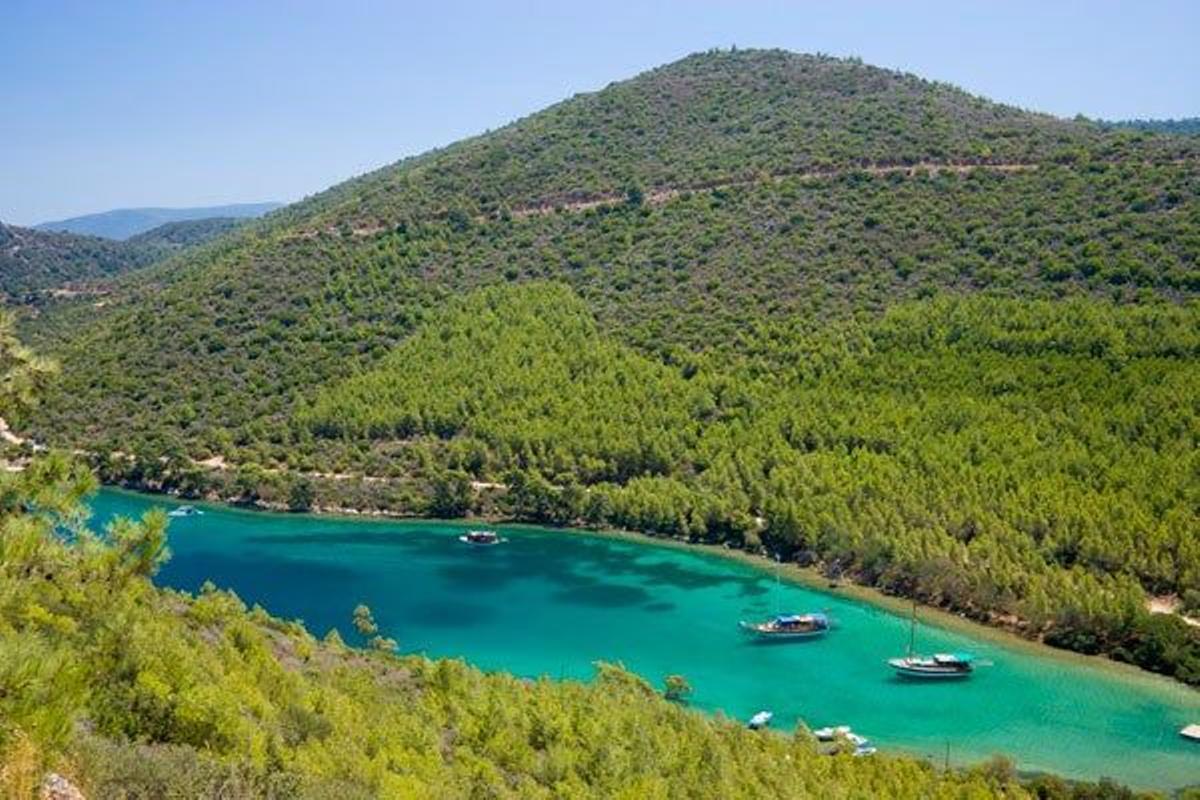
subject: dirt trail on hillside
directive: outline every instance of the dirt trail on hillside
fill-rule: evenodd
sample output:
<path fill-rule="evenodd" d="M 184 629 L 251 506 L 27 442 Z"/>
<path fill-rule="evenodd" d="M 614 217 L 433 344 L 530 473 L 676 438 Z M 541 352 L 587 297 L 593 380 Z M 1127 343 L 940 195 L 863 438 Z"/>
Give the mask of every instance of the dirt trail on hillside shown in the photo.
<path fill-rule="evenodd" d="M 933 174 L 940 172 L 963 174 L 975 171 L 1006 172 L 1035 171 L 1039 165 L 1035 163 L 957 163 L 921 162 L 907 165 L 880 165 L 814 170 L 786 171 L 756 177 L 655 189 L 645 192 L 643 203 L 654 205 L 662 204 L 687 193 L 750 186 L 760 183 L 777 182 L 787 179 L 821 179 L 856 173 L 862 173 L 877 176 L 897 174 L 909 176 L 922 172 Z M 510 213 L 513 219 L 554 213 L 560 211 L 577 212 L 626 202 L 626 195 L 619 193 L 610 193 L 582 199 L 550 199 L 515 208 Z"/>
<path fill-rule="evenodd" d="M 645 191 L 641 202 L 646 205 L 661 205 L 688 193 L 727 189 L 792 179 L 823 179 L 858 173 L 876 176 L 895 175 L 911 176 L 922 172 L 930 174 L 943 173 L 965 174 L 976 171 L 1011 173 L 1035 171 L 1042 165 L 1032 162 L 919 162 L 911 164 L 882 164 L 816 169 L 788 170 L 735 179 L 709 181 L 695 184 L 652 188 Z M 506 212 L 509 219 L 520 219 L 563 212 L 575 213 L 603 207 L 615 206 L 627 202 L 627 195 L 621 191 L 591 195 L 568 193 L 513 207 Z M 361 224 L 350 230 L 350 235 L 356 238 L 373 236 L 390 230 L 390 224 Z M 323 233 L 337 235 L 339 228 L 331 226 L 324 229 L 304 231 L 287 238 L 311 239 Z M 501 219 L 495 214 L 475 216 L 475 223 L 483 224 Z"/>

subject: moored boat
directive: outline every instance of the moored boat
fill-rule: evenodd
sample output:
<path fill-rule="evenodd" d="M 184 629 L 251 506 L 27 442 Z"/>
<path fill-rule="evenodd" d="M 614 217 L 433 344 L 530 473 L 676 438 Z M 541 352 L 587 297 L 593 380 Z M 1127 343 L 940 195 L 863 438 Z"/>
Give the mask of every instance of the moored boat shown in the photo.
<path fill-rule="evenodd" d="M 767 727 L 770 723 L 773 717 L 773 712 L 766 710 L 758 712 L 751 717 L 748 723 L 748 727 L 752 730 L 756 730 Z"/>
<path fill-rule="evenodd" d="M 490 546 L 499 544 L 507 541 L 500 537 L 495 531 L 489 530 L 471 530 L 458 537 L 460 542 L 478 546 Z"/>
<path fill-rule="evenodd" d="M 816 729 L 811 732 L 819 742 L 826 743 L 836 742 L 843 739 L 849 742 L 855 749 L 851 752 L 855 756 L 868 756 L 877 752 L 877 748 L 866 738 L 852 731 L 851 726 L 842 725 Z M 839 748 L 827 751 L 831 754 L 839 753 Z"/>
<path fill-rule="evenodd" d="M 961 678 L 969 676 L 974 670 L 974 656 L 964 653 L 939 653 L 931 656 L 909 655 L 904 657 L 890 659 L 888 662 L 897 673 L 905 677 L 924 678 Z"/>
<path fill-rule="evenodd" d="M 906 656 L 889 659 L 888 664 L 902 677 L 922 679 L 951 679 L 968 677 L 974 670 L 974 656 L 967 653 L 938 653 L 931 656 L 920 655 L 915 652 L 915 639 L 917 619 L 917 608 L 914 602 L 910 630 L 910 636 Z"/>
<path fill-rule="evenodd" d="M 812 731 L 815 738 L 821 742 L 827 742 L 834 741 L 839 735 L 846 736 L 852 732 L 851 726 L 843 725 L 819 728 Z"/>
<path fill-rule="evenodd" d="M 203 514 L 202 511 L 191 505 L 184 505 L 171 510 L 168 514 L 169 517 L 178 518 L 182 517 L 197 516 Z"/>
<path fill-rule="evenodd" d="M 828 631 L 830 626 L 829 618 L 823 613 L 808 613 L 806 614 L 781 614 L 762 622 L 752 622 L 742 621 L 738 624 L 745 631 L 762 639 L 778 640 L 812 638 L 822 635 Z"/>
<path fill-rule="evenodd" d="M 1189 724 L 1181 729 L 1179 733 L 1182 737 L 1193 741 L 1200 742 L 1200 724 Z"/>

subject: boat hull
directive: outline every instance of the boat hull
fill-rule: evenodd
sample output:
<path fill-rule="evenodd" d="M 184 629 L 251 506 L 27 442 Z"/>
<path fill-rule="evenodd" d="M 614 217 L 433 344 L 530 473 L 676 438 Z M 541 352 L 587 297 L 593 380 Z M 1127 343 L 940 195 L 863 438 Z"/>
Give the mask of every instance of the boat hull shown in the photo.
<path fill-rule="evenodd" d="M 912 665 L 893 660 L 888 662 L 899 677 L 921 680 L 949 680 L 964 679 L 972 675 L 973 669 L 957 669 L 917 666 Z"/>
<path fill-rule="evenodd" d="M 764 630 L 752 624 L 743 622 L 739 624 L 744 632 L 760 641 L 782 641 L 812 639 L 822 637 L 828 632 L 828 628 L 815 629 L 804 631 L 774 631 Z"/>
<path fill-rule="evenodd" d="M 460 536 L 458 541 L 476 547 L 492 547 L 501 544 L 504 540 L 494 540 L 488 541 L 472 540 L 465 536 Z"/>

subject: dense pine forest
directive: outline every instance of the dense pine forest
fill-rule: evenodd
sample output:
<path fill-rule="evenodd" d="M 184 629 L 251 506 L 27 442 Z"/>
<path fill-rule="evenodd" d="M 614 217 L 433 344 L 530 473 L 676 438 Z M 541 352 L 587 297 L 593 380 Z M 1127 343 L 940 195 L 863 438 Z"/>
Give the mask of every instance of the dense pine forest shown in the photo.
<path fill-rule="evenodd" d="M 504 128 L 354 179 L 196 251 L 123 277 L 103 308 L 68 302 L 26 323 L 23 335 L 63 365 L 37 413 L 8 414 L 17 429 L 49 444 L 87 449 L 106 480 L 295 508 L 353 506 L 444 516 L 481 512 L 549 522 L 606 525 L 771 551 L 1086 652 L 1102 652 L 1194 683 L 1200 681 L 1200 632 L 1176 616 L 1147 613 L 1149 595 L 1177 595 L 1186 611 L 1200 609 L 1197 492 L 1200 141 L 1049 117 L 991 103 L 951 87 L 846 60 L 760 51 L 704 53 L 570 100 Z"/>

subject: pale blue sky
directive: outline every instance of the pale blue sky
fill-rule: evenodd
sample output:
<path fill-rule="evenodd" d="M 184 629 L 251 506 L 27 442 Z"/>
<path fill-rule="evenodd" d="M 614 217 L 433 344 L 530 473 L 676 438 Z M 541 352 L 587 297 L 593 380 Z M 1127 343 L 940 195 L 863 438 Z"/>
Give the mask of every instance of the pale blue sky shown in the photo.
<path fill-rule="evenodd" d="M 761 2 L 730 0 L 475 3 L 450 0 L 418 5 L 363 1 L 303 2 L 158 0 L 154 2 L 2 0 L 0 18 L 0 221 L 22 224 L 117 207 L 198 205 L 265 200 L 291 201 L 372 168 L 505 123 L 570 95 L 713 46 L 770 47 L 844 55 L 950 82 L 991 98 L 1056 114 L 1114 118 L 1200 115 L 1200 2 Z"/>

